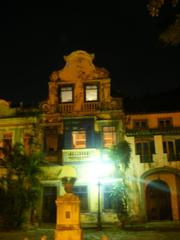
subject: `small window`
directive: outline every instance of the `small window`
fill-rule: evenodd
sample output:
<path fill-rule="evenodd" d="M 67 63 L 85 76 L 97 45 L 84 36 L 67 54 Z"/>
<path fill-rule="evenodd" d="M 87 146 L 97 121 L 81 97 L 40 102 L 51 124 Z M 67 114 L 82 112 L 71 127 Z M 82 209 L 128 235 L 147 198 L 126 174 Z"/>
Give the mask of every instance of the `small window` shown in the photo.
<path fill-rule="evenodd" d="M 85 101 L 97 101 L 98 99 L 98 86 L 96 85 L 86 85 L 85 88 Z"/>
<path fill-rule="evenodd" d="M 139 155 L 140 155 L 140 162 L 143 163 L 153 162 L 153 156 L 151 155 L 155 154 L 155 150 L 154 141 L 150 141 L 151 140 L 147 141 L 136 142 L 136 146 L 135 144 L 136 150 L 136 154 Z"/>
<path fill-rule="evenodd" d="M 158 122 L 158 126 L 161 128 L 165 128 L 172 127 L 172 119 L 170 118 L 166 119 L 159 119 Z"/>
<path fill-rule="evenodd" d="M 54 154 L 52 153 L 57 152 L 58 148 L 58 138 L 57 129 L 55 128 L 50 128 L 48 129 L 49 128 L 45 129 L 45 151 L 50 154 L 50 153 Z"/>
<path fill-rule="evenodd" d="M 10 151 L 12 147 L 12 133 L 5 133 L 1 139 L 0 140 L 0 148 L 4 148 L 6 151 Z"/>
<path fill-rule="evenodd" d="M 107 147 L 111 147 L 111 146 L 116 144 L 116 131 L 115 127 L 103 127 L 103 146 L 109 148 Z"/>
<path fill-rule="evenodd" d="M 71 86 L 67 86 L 65 87 L 66 86 L 60 88 L 60 101 L 63 103 L 73 102 L 73 87 Z"/>
<path fill-rule="evenodd" d="M 180 139 L 175 139 L 177 140 L 167 140 L 163 141 L 163 152 L 167 154 L 168 161 L 176 161 L 180 160 Z"/>
<path fill-rule="evenodd" d="M 84 131 L 73 131 L 72 134 L 72 138 L 73 148 L 86 148 L 86 132 Z"/>
<path fill-rule="evenodd" d="M 134 128 L 139 129 L 144 129 L 148 127 L 147 120 L 134 120 Z"/>
<path fill-rule="evenodd" d="M 31 134 L 26 133 L 26 135 L 25 133 L 23 138 L 24 150 L 27 155 L 28 154 L 30 153 L 30 149 L 32 138 Z"/>
<path fill-rule="evenodd" d="M 74 186 L 73 189 L 73 193 L 78 196 L 79 196 L 80 200 L 80 208 L 81 212 L 87 212 L 88 210 L 88 191 L 87 186 Z"/>

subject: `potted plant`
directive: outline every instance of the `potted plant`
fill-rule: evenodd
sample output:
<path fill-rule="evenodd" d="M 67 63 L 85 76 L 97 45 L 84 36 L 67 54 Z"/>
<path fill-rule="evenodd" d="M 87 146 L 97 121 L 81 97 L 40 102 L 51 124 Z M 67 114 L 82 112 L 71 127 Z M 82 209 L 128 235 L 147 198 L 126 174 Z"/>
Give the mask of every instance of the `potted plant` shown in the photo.
<path fill-rule="evenodd" d="M 64 187 L 65 192 L 68 193 L 72 193 L 73 191 L 73 186 L 76 180 L 76 178 L 74 177 L 64 177 L 60 180 L 62 180 L 62 183 Z"/>

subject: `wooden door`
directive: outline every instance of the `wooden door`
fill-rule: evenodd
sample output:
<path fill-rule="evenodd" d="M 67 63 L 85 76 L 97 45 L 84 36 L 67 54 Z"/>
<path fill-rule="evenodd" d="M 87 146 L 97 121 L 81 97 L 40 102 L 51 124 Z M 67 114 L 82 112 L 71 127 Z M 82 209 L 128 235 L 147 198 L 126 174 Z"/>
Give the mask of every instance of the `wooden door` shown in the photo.
<path fill-rule="evenodd" d="M 56 221 L 56 206 L 55 201 L 57 197 L 57 187 L 53 186 L 44 186 L 43 189 L 43 198 L 42 215 L 42 222 L 47 223 L 55 223 Z"/>
<path fill-rule="evenodd" d="M 158 180 L 156 180 L 151 182 L 147 185 L 146 194 L 146 198 L 147 214 L 148 220 L 171 220 L 172 218 L 171 199 L 171 195 L 169 187 L 164 181 Z"/>

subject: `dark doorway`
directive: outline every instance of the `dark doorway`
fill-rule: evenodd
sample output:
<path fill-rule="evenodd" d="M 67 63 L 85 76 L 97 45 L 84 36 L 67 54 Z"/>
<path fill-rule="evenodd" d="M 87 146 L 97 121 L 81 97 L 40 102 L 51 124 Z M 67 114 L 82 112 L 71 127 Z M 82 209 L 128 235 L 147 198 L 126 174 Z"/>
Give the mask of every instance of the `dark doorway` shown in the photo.
<path fill-rule="evenodd" d="M 147 214 L 148 220 L 172 220 L 171 198 L 170 190 L 168 185 L 163 181 L 159 180 L 156 180 L 151 182 L 147 185 L 146 194 L 146 198 Z"/>
<path fill-rule="evenodd" d="M 53 186 L 44 186 L 43 189 L 43 198 L 42 215 L 42 222 L 47 223 L 55 223 L 56 221 L 56 206 L 55 201 L 57 197 L 57 187 Z"/>

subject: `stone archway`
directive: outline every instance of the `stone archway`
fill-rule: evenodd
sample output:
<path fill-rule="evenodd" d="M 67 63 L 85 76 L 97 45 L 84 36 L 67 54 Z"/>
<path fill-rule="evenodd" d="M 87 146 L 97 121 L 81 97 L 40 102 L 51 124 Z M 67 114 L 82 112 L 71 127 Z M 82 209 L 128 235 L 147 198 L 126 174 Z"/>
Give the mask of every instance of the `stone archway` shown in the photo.
<path fill-rule="evenodd" d="M 146 189 L 146 204 L 147 216 L 148 220 L 172 220 L 172 216 L 171 199 L 171 194 L 170 189 L 166 182 L 165 182 L 161 180 L 153 180 L 148 183 Z"/>
<path fill-rule="evenodd" d="M 149 212 L 151 207 L 152 208 L 154 207 L 149 205 L 152 199 L 149 197 L 148 199 L 148 186 L 152 187 L 152 183 L 160 181 L 164 187 L 167 191 L 168 205 L 168 207 L 170 203 L 170 210 L 171 214 L 170 214 L 165 217 L 161 216 L 161 219 L 159 217 L 157 220 L 169 219 L 176 220 L 180 220 L 180 171 L 179 169 L 165 166 L 166 167 L 153 168 L 145 172 L 141 175 L 141 182 L 142 200 L 141 204 L 142 216 L 147 220 L 153 219 Z M 162 194 L 162 199 L 166 199 L 166 198 L 164 193 L 164 198 Z"/>

